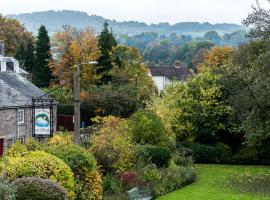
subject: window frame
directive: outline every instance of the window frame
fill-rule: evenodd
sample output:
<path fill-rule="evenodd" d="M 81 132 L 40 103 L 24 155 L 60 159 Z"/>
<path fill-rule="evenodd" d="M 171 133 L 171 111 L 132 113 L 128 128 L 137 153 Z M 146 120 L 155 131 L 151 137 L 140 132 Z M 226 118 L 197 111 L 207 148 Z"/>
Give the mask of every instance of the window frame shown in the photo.
<path fill-rule="evenodd" d="M 20 109 L 17 111 L 17 116 L 19 126 L 20 125 L 25 123 L 25 113 L 24 109 Z"/>

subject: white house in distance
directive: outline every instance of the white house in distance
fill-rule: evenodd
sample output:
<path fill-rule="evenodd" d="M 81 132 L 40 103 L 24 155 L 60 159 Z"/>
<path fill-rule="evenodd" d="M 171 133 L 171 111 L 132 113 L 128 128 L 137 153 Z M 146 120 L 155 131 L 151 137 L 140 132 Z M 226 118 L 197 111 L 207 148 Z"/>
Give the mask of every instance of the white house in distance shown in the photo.
<path fill-rule="evenodd" d="M 180 82 L 186 81 L 187 78 L 192 76 L 192 73 L 190 69 L 188 69 L 186 64 L 179 61 L 176 61 L 173 67 L 148 67 L 151 75 L 158 89 L 158 93 L 159 92 L 165 89 L 165 87 L 173 81 L 175 80 L 178 81 L 182 81 Z"/>

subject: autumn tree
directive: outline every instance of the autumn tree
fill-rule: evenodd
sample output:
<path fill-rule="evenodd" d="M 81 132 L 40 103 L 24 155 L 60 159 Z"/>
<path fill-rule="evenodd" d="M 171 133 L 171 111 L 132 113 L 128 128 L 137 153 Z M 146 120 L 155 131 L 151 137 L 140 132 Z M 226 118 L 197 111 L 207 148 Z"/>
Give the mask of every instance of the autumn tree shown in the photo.
<path fill-rule="evenodd" d="M 50 39 L 47 32 L 46 27 L 42 25 L 39 29 L 39 31 L 36 44 L 35 65 L 32 71 L 32 80 L 34 84 L 41 88 L 45 88 L 49 86 L 52 75 L 49 66 L 49 62 L 51 58 L 50 45 Z"/>
<path fill-rule="evenodd" d="M 5 44 L 5 54 L 13 57 L 21 41 L 25 42 L 30 38 L 32 37 L 31 33 L 26 30 L 26 29 L 18 20 L 5 17 L 1 15 L 0 16 L 0 41 L 4 42 Z"/>
<path fill-rule="evenodd" d="M 110 56 L 110 54 L 113 48 L 114 47 L 118 44 L 117 43 L 113 35 L 112 31 L 109 31 L 109 26 L 107 21 L 105 21 L 104 24 L 103 29 L 98 38 L 99 47 L 101 52 L 101 55 L 98 61 L 100 65 L 100 70 L 99 68 L 98 73 L 102 75 L 101 82 L 102 83 L 106 83 L 112 79 L 108 73 L 112 68 L 112 62 Z"/>
<path fill-rule="evenodd" d="M 100 55 L 97 38 L 93 29 L 87 28 L 81 31 L 69 26 L 64 26 L 63 31 L 55 34 L 52 41 L 54 49 L 54 54 L 56 55 L 56 59 L 51 62 L 50 65 L 56 83 L 64 84 L 67 87 L 72 88 L 72 82 L 73 74 L 75 67 L 82 63 L 87 63 L 90 61 L 97 60 Z M 96 73 L 98 66 L 90 65 L 86 64 L 81 66 L 81 81 L 82 89 L 89 87 L 89 85 L 96 83 L 101 77 Z"/>
<path fill-rule="evenodd" d="M 213 47 L 209 53 L 205 54 L 204 61 L 201 63 L 197 64 L 198 71 L 202 71 L 206 69 L 207 68 L 211 68 L 215 70 L 217 70 L 229 62 L 235 50 L 233 48 L 227 47 Z"/>

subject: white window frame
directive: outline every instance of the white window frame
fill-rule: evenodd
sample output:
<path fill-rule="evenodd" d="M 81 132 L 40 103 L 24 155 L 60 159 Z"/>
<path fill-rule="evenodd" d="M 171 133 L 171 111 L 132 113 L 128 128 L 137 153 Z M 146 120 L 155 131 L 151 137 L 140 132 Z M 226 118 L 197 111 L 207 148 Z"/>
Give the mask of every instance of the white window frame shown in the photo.
<path fill-rule="evenodd" d="M 23 109 L 21 109 L 17 111 L 18 120 L 18 124 L 24 124 L 25 120 L 25 113 Z"/>

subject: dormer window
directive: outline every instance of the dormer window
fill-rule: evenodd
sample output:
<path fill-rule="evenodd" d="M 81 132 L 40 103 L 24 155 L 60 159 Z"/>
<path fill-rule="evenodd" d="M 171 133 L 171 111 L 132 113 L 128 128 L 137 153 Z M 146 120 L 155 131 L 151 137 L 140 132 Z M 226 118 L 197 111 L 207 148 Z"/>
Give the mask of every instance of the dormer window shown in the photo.
<path fill-rule="evenodd" d="M 9 72 L 13 72 L 15 67 L 14 62 L 9 62 L 11 61 L 7 62 L 6 63 L 6 71 Z"/>

